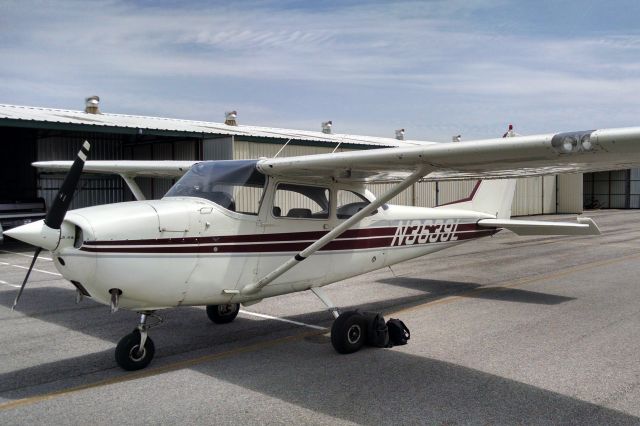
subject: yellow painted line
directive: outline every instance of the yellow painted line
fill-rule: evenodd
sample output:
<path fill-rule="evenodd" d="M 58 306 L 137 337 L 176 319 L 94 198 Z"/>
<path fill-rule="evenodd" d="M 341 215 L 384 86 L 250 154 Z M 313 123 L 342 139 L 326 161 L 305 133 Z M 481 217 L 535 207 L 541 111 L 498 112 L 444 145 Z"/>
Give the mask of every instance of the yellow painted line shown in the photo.
<path fill-rule="evenodd" d="M 500 291 L 504 289 L 523 286 L 529 284 L 543 282 L 567 276 L 577 272 L 581 272 L 604 266 L 615 264 L 640 257 L 640 253 L 636 253 L 620 257 L 578 265 L 558 271 L 546 274 L 542 274 L 531 277 L 527 277 L 516 280 L 503 283 L 498 283 L 493 286 L 488 286 L 479 288 L 453 296 L 451 296 L 398 310 L 388 314 L 395 315 L 414 311 L 433 306 L 452 303 L 458 301 L 483 293 L 494 291 Z"/>
<path fill-rule="evenodd" d="M 203 363 L 227 358 L 233 355 L 237 355 L 268 348 L 284 343 L 298 340 L 315 335 L 324 334 L 326 330 L 321 331 L 310 331 L 250 345 L 215 354 L 206 355 L 192 359 L 182 361 L 155 368 L 147 369 L 117 377 L 102 380 L 41 395 L 20 399 L 0 404 L 0 411 L 8 410 L 49 400 L 86 390 L 130 381 L 171 372 L 190 367 Z"/>

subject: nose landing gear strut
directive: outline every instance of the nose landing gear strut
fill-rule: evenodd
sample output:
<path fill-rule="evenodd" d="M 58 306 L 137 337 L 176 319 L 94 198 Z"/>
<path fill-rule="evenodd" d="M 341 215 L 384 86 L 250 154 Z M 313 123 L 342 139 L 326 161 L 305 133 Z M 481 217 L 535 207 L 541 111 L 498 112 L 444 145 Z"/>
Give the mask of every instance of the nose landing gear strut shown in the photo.
<path fill-rule="evenodd" d="M 148 335 L 148 330 L 152 327 L 162 322 L 162 319 L 151 311 L 140 312 L 140 321 L 136 329 L 131 333 L 123 337 L 119 342 L 115 351 L 115 357 L 116 361 L 121 368 L 130 371 L 138 370 L 146 367 L 152 361 L 155 351 L 155 347 L 153 341 Z M 152 324 L 146 323 L 149 317 L 155 318 L 156 322 Z"/>

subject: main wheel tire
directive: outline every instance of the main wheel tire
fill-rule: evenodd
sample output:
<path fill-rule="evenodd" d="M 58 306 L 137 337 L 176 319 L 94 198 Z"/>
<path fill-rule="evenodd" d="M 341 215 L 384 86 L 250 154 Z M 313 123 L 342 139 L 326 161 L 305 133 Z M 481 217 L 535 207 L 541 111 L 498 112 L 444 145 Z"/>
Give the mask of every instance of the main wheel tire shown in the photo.
<path fill-rule="evenodd" d="M 155 347 L 151 338 L 147 337 L 143 350 L 139 352 L 140 340 L 140 333 L 138 330 L 134 330 L 133 332 L 123 337 L 119 342 L 115 351 L 115 357 L 116 361 L 121 368 L 129 371 L 133 371 L 145 368 L 151 361 L 155 353 Z"/>
<path fill-rule="evenodd" d="M 363 315 L 356 311 L 348 311 L 341 314 L 333 323 L 331 331 L 331 341 L 334 348 L 338 353 L 347 354 L 355 352 L 362 348 L 366 340 L 366 320 Z"/>
<path fill-rule="evenodd" d="M 240 309 L 240 305 L 236 303 L 237 304 L 210 305 L 206 306 L 207 317 L 213 322 L 217 324 L 224 324 L 232 322 L 237 316 Z"/>

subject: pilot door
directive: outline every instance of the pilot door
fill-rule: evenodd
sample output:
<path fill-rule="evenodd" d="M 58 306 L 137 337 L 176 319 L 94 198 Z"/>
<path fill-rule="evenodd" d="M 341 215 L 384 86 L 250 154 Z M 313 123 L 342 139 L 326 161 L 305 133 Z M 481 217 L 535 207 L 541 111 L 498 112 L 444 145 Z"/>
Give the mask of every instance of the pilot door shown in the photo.
<path fill-rule="evenodd" d="M 330 221 L 330 189 L 324 186 L 270 181 L 268 195 L 263 202 L 264 210 L 261 214 L 264 226 L 263 243 L 261 247 L 262 253 L 258 262 L 256 279 L 259 279 L 275 269 L 328 232 Z M 305 289 L 312 284 L 317 284 L 325 280 L 328 270 L 331 266 L 331 255 L 326 252 L 320 251 L 296 266 L 267 286 L 271 292 L 277 293 Z"/>

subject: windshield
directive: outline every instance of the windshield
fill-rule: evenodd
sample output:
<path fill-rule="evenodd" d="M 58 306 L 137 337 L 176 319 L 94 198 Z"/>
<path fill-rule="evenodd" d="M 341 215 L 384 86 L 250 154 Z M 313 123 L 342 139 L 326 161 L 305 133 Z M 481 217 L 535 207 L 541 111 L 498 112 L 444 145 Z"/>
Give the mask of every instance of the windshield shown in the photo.
<path fill-rule="evenodd" d="M 164 197 L 177 197 L 184 196 L 204 198 L 232 211 L 256 215 L 258 211 L 259 204 L 266 181 L 265 176 L 256 170 L 256 160 L 226 160 L 224 161 L 206 161 L 195 164 L 167 193 Z"/>

